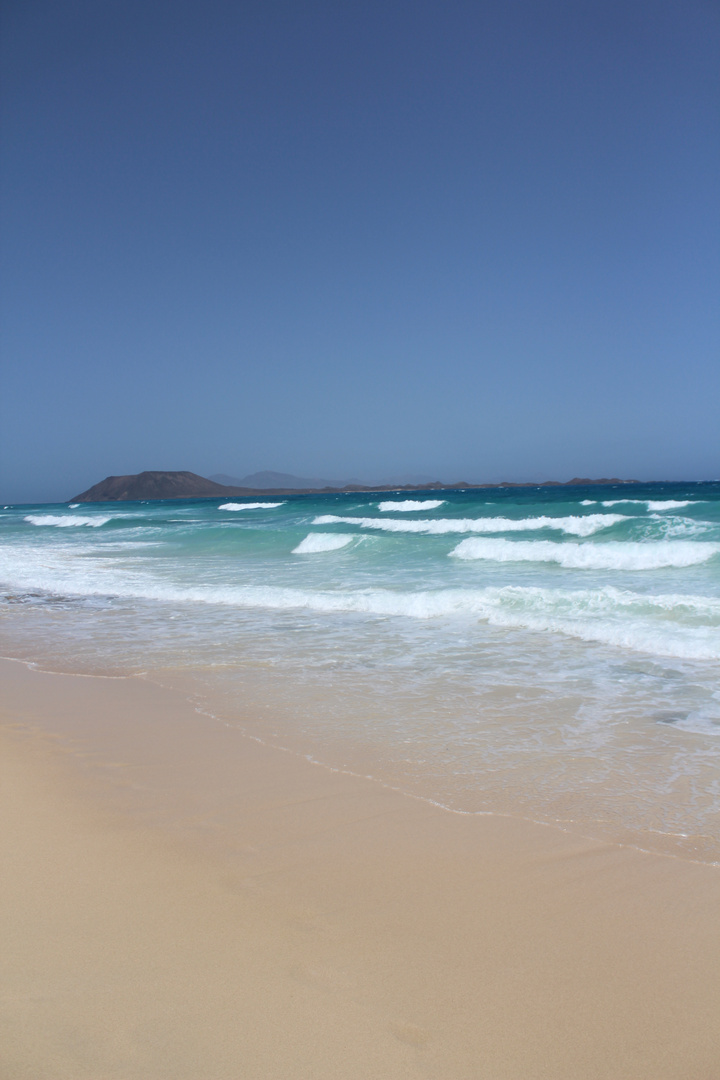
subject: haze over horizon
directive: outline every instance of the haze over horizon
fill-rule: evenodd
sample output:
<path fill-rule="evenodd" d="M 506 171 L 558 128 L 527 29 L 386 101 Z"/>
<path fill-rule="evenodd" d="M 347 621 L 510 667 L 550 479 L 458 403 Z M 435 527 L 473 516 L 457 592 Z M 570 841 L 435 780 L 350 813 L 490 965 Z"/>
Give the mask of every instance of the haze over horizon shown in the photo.
<path fill-rule="evenodd" d="M 4 369 L 0 391 L 0 498 L 5 502 L 60 501 L 110 475 L 165 469 L 242 477 L 263 470 L 368 482 L 411 474 L 451 481 L 567 480 L 573 476 L 703 480 L 720 476 L 717 403 L 720 398 L 719 9 L 708 2 L 454 2 L 316 3 L 138 0 L 104 2 L 6 3 L 1 48 L 3 152 L 0 203 L 6 255 L 0 275 Z"/>

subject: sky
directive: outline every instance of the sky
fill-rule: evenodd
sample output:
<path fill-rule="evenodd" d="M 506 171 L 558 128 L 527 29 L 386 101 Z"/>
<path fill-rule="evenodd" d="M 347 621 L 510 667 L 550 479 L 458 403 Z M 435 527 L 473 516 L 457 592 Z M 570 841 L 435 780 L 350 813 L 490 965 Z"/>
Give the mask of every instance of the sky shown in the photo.
<path fill-rule="evenodd" d="M 1 273 L 0 500 L 16 502 L 64 500 L 109 475 L 170 468 L 241 476 L 264 468 L 341 480 L 421 474 L 449 482 L 616 476 L 643 479 L 710 479 L 720 476 L 720 8 L 715 0 L 195 0 L 3 0 L 0 205 L 4 254 Z"/>

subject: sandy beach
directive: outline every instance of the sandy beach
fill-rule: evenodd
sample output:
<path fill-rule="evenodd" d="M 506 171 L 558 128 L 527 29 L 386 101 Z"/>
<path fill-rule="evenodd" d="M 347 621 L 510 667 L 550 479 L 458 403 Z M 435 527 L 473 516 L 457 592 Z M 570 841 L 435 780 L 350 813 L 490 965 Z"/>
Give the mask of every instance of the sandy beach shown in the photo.
<path fill-rule="evenodd" d="M 195 712 L 180 695 L 135 678 L 117 679 L 45 674 L 6 660 L 2 664 L 2 958 L 0 1073 L 4 1080 L 161 1080 L 397 1078 L 431 1077 L 446 1080 L 611 1080 L 712 1080 L 720 1074 L 720 868 L 593 841 L 519 819 L 453 814 L 365 779 L 342 775 L 249 739 Z"/>

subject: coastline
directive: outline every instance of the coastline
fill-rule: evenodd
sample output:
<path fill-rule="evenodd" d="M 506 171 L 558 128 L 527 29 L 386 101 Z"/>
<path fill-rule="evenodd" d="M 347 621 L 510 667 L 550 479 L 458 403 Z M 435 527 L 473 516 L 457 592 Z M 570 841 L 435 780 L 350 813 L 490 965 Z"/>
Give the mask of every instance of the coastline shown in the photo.
<path fill-rule="evenodd" d="M 416 485 L 410 484 L 400 485 L 386 484 L 372 485 L 350 483 L 343 486 L 307 487 L 251 487 L 221 484 L 192 472 L 170 471 L 146 471 L 139 474 L 109 476 L 77 495 L 67 500 L 68 503 L 100 503 L 108 501 L 165 500 L 270 496 L 312 494 L 346 494 L 400 492 L 445 491 L 545 487 L 605 486 L 638 485 L 641 481 L 612 478 L 591 479 L 575 477 L 568 481 L 546 481 L 536 484 L 526 482 L 470 483 L 463 481 L 448 483 L 437 481 Z"/>
<path fill-rule="evenodd" d="M 345 1077 L 530 1078 L 669 1078 L 711 1076 L 717 1065 L 720 1005 L 719 868 L 589 840 L 519 819 L 457 815 L 358 777 L 335 773 L 252 739 L 196 713 L 181 695 L 139 679 L 45 674 L 14 661 L 1 661 L 1 737 L 7 827 L 2 838 L 5 883 L 2 1075 L 75 1080 L 106 1078 Z"/>

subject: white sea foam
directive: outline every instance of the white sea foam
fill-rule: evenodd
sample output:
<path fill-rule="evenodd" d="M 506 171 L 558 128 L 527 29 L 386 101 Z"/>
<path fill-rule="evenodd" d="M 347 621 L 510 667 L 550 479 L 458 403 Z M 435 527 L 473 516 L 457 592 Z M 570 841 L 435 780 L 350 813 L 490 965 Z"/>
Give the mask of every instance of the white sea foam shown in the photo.
<path fill-rule="evenodd" d="M 685 594 L 650 595 L 608 586 L 578 590 L 512 585 L 474 589 L 442 588 L 415 591 L 386 588 L 295 588 L 278 586 L 185 584 L 154 576 L 151 563 L 131 559 L 118 566 L 115 560 L 90 560 L 74 553 L 74 545 L 64 545 L 62 552 L 23 547 L 0 549 L 0 579 L 13 590 L 42 591 L 57 595 L 104 596 L 177 604 L 211 604 L 250 610 L 304 610 L 322 613 L 340 612 L 419 619 L 458 617 L 484 620 L 490 625 L 564 634 L 574 638 L 664 656 L 702 660 L 720 659 L 720 598 Z M 463 542 L 522 548 L 539 548 L 541 544 L 565 551 L 617 549 L 621 544 L 554 544 L 472 539 Z M 676 553 L 685 546 L 719 549 L 720 545 L 671 543 L 667 545 Z M 661 545 L 635 545 L 646 549 Z"/>
<path fill-rule="evenodd" d="M 111 516 L 101 516 L 85 517 L 77 515 L 26 515 L 23 520 L 37 526 L 72 527 L 84 526 L 95 527 L 99 527 L 111 520 Z"/>
<path fill-rule="evenodd" d="M 517 519 L 494 517 L 474 519 L 424 519 L 416 520 L 384 519 L 365 517 L 346 517 L 334 515 L 320 515 L 313 520 L 313 525 L 348 524 L 363 528 L 402 533 L 413 533 L 439 535 L 458 533 L 494 533 L 551 529 L 582 537 L 587 536 L 627 519 L 623 514 L 593 514 L 584 516 L 553 517 L 545 516 Z"/>
<path fill-rule="evenodd" d="M 481 590 L 444 589 L 414 593 L 377 589 L 335 592 L 272 588 L 253 588 L 241 590 L 210 590 L 202 596 L 196 594 L 187 598 L 242 607 L 260 607 L 289 610 L 298 608 L 323 613 L 342 612 L 421 619 L 452 617 L 472 617 L 487 621 L 490 625 L 544 632 L 558 632 L 578 639 L 664 656 L 705 660 L 720 659 L 720 602 L 701 597 L 651 597 L 610 588 L 572 591 L 533 587 L 506 586 Z M 708 625 L 677 625 L 672 619 L 672 615 L 691 622 L 703 619 Z"/>
<path fill-rule="evenodd" d="M 693 504 L 693 500 L 686 500 L 682 501 L 670 500 L 661 501 L 653 500 L 647 500 L 648 511 L 663 511 L 671 509 L 677 509 L 689 506 Z"/>
<path fill-rule="evenodd" d="M 591 590 L 563 590 L 534 587 L 509 586 L 488 591 L 484 601 L 493 609 L 485 616 L 491 625 L 518 627 L 544 632 L 559 632 L 578 639 L 657 655 L 686 659 L 709 660 L 720 659 L 720 600 L 692 595 L 649 595 L 608 587 Z"/>
<path fill-rule="evenodd" d="M 107 552 L 121 551 L 147 548 L 151 547 L 155 548 L 163 546 L 163 542 L 158 540 L 144 540 L 142 541 L 118 541 L 106 542 L 102 544 L 102 548 L 92 547 L 75 548 L 74 553 L 82 552 L 88 554 L 98 555 L 98 551 L 102 556 Z"/>
<path fill-rule="evenodd" d="M 485 539 L 467 538 L 459 543 L 449 555 L 468 560 L 487 560 L 499 562 L 523 562 L 556 563 L 566 568 L 578 569 L 648 570 L 670 567 L 688 567 L 706 562 L 720 551 L 720 544 L 716 543 L 673 540 L 640 542 L 568 543 L 564 544 L 551 541 L 511 541 L 500 539 Z"/>
<path fill-rule="evenodd" d="M 445 504 L 446 500 L 392 500 L 390 501 L 383 501 L 378 504 L 378 509 L 383 512 L 394 511 L 414 511 L 429 510 L 437 508 Z"/>
<path fill-rule="evenodd" d="M 664 538 L 697 538 L 709 535 L 717 535 L 717 525 L 707 521 L 699 521 L 693 518 L 682 517 L 677 515 L 668 515 L 660 513 L 651 513 L 646 520 L 657 523 L 657 529 Z"/>
<path fill-rule="evenodd" d="M 293 549 L 292 554 L 305 554 L 326 552 L 341 549 L 357 538 L 352 534 L 328 533 L 311 533 L 303 539 L 299 545 Z"/>
<path fill-rule="evenodd" d="M 633 499 L 620 499 L 616 500 L 603 501 L 602 505 L 609 508 L 617 505 L 624 504 L 645 505 L 649 511 L 662 511 L 686 507 L 697 502 L 699 500 L 659 500 Z"/>
<path fill-rule="evenodd" d="M 227 503 L 219 505 L 216 509 L 227 511 L 236 511 L 258 509 L 265 509 L 276 508 L 284 505 L 284 502 L 255 502 L 253 503 Z"/>
<path fill-rule="evenodd" d="M 74 509 L 78 508 L 80 504 L 75 503 L 77 504 L 68 504 L 69 509 Z"/>
<path fill-rule="evenodd" d="M 597 500 L 586 499 L 581 501 L 580 505 L 584 506 L 597 505 Z M 606 503 L 602 505 L 613 505 Z"/>

